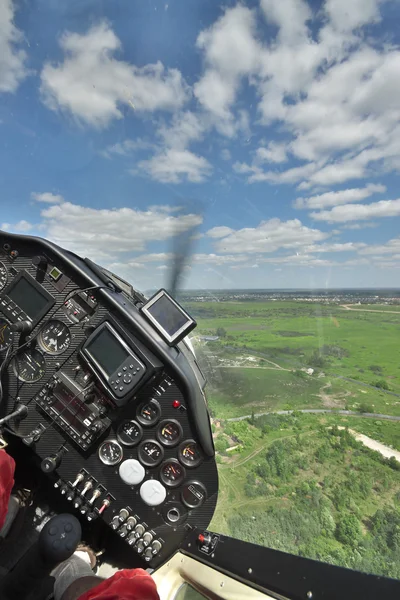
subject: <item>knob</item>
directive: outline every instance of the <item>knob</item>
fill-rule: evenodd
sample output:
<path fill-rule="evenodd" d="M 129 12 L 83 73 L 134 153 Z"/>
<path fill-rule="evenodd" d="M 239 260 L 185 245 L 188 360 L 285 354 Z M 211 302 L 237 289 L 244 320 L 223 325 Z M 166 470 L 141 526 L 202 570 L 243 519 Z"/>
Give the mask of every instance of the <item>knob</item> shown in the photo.
<path fill-rule="evenodd" d="M 97 490 L 94 490 L 93 494 L 88 503 L 91 505 L 94 503 L 97 498 L 101 495 L 101 491 L 99 489 L 95 489 Z"/>
<path fill-rule="evenodd" d="M 125 521 L 129 516 L 129 513 L 127 509 L 124 508 L 120 510 L 118 518 L 121 523 Z"/>
<path fill-rule="evenodd" d="M 74 498 L 74 490 L 69 490 L 69 491 L 66 496 L 66 498 L 68 501 L 72 501 Z"/>
<path fill-rule="evenodd" d="M 136 545 L 135 548 L 135 549 L 140 555 L 145 549 L 145 545 L 143 541 L 144 540 L 139 540 Z"/>
<path fill-rule="evenodd" d="M 87 505 L 83 505 L 79 510 L 82 515 L 86 515 L 89 511 L 89 507 Z"/>
<path fill-rule="evenodd" d="M 153 557 L 153 553 L 151 548 L 149 547 L 145 549 L 144 556 L 145 561 L 150 561 Z"/>
<path fill-rule="evenodd" d="M 137 523 L 137 521 L 135 517 L 130 516 L 127 520 L 126 525 L 128 531 L 132 531 Z"/>
<path fill-rule="evenodd" d="M 111 526 L 113 530 L 117 530 L 120 525 L 119 517 L 117 515 L 112 519 L 111 524 Z"/>
<path fill-rule="evenodd" d="M 83 497 L 91 488 L 92 490 L 93 485 L 92 481 L 89 480 L 85 485 L 81 493 Z"/>
<path fill-rule="evenodd" d="M 57 453 L 49 456 L 43 459 L 41 463 L 41 470 L 46 473 L 48 473 L 52 472 L 57 469 L 61 461 L 62 456 L 62 452 L 61 451 Z"/>
<path fill-rule="evenodd" d="M 128 536 L 127 541 L 129 545 L 132 545 L 136 543 L 136 538 L 134 533 L 132 533 Z"/>
<path fill-rule="evenodd" d="M 95 434 L 95 433 L 99 433 L 102 430 L 103 426 L 101 421 L 99 420 L 95 421 L 94 421 L 90 427 L 90 431 Z"/>
<path fill-rule="evenodd" d="M 154 555 L 158 554 L 161 549 L 162 545 L 158 540 L 155 540 L 152 545 L 151 550 L 152 548 L 152 554 Z"/>
<path fill-rule="evenodd" d="M 151 533 L 148 532 L 144 533 L 143 538 L 142 536 L 143 542 L 146 547 L 149 546 L 153 539 L 153 535 Z"/>
<path fill-rule="evenodd" d="M 60 491 L 61 495 L 66 495 L 66 492 L 67 494 L 69 488 L 68 487 L 67 485 L 63 485 L 60 487 Z"/>
<path fill-rule="evenodd" d="M 77 509 L 78 509 L 82 506 L 83 502 L 83 500 L 79 497 L 75 499 L 74 503 L 74 507 Z"/>
<path fill-rule="evenodd" d="M 76 478 L 72 485 L 73 489 L 74 488 L 84 479 L 84 475 L 83 473 L 79 473 Z"/>
<path fill-rule="evenodd" d="M 111 502 L 109 498 L 105 498 L 103 501 L 101 508 L 99 509 L 99 513 L 100 515 L 110 506 Z"/>
<path fill-rule="evenodd" d="M 122 525 L 118 532 L 118 535 L 122 538 L 128 537 L 127 536 L 129 532 L 125 523 L 124 525 Z"/>
<path fill-rule="evenodd" d="M 32 262 L 38 269 L 40 269 L 45 270 L 47 266 L 48 262 L 46 257 L 42 255 L 40 255 L 33 257 Z"/>
<path fill-rule="evenodd" d="M 145 529 L 142 524 L 138 524 L 135 528 L 134 534 L 136 538 L 137 539 L 138 539 L 142 536 L 145 531 Z"/>
<path fill-rule="evenodd" d="M 87 514 L 87 519 L 89 522 L 94 520 L 96 519 L 98 515 L 94 512 L 92 511 Z"/>

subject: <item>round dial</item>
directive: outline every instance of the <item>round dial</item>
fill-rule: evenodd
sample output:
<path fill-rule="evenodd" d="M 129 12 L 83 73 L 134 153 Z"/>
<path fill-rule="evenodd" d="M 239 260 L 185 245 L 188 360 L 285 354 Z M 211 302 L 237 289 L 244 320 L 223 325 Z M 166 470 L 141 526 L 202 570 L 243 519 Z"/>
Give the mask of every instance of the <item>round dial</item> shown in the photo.
<path fill-rule="evenodd" d="M 121 446 L 117 441 L 113 440 L 105 440 L 100 446 L 98 450 L 98 454 L 101 461 L 106 465 L 112 466 L 118 464 L 121 460 L 123 456 L 123 450 Z"/>
<path fill-rule="evenodd" d="M 38 336 L 38 341 L 42 349 L 46 352 L 53 355 L 58 355 L 67 350 L 71 342 L 71 336 L 69 328 L 65 324 L 58 320 L 50 320 L 41 330 Z"/>
<path fill-rule="evenodd" d="M 130 420 L 124 420 L 119 426 L 117 432 L 117 437 L 120 442 L 126 446 L 132 447 L 137 445 L 140 441 L 143 435 L 143 431 L 140 425 L 136 421 Z"/>
<path fill-rule="evenodd" d="M 164 445 L 170 447 L 177 445 L 182 438 L 182 428 L 180 424 L 176 421 L 172 420 L 166 420 L 161 422 L 157 431 L 157 437 L 160 442 Z"/>
<path fill-rule="evenodd" d="M 206 498 L 206 490 L 204 486 L 199 482 L 193 481 L 186 484 L 182 490 L 181 495 L 182 502 L 189 508 L 197 508 L 201 506 L 204 502 Z"/>
<path fill-rule="evenodd" d="M 160 406 L 158 402 L 153 399 L 149 401 L 142 404 L 139 408 L 137 414 L 137 418 L 140 423 L 145 426 L 152 426 L 156 424 L 159 420 L 161 416 L 161 410 Z"/>
<path fill-rule="evenodd" d="M 184 467 L 175 459 L 169 459 L 162 464 L 160 471 L 160 478 L 163 484 L 169 487 L 177 487 L 182 484 L 186 474 Z"/>
<path fill-rule="evenodd" d="M 1 290 L 6 286 L 8 279 L 8 274 L 7 269 L 3 262 L 0 262 L 0 290 Z"/>
<path fill-rule="evenodd" d="M 34 349 L 24 351 L 16 355 L 13 360 L 13 367 L 15 375 L 22 381 L 30 383 L 33 383 L 41 379 L 45 373 L 45 358 L 38 350 Z"/>
<path fill-rule="evenodd" d="M 162 446 L 157 442 L 152 440 L 148 440 L 142 442 L 138 450 L 138 455 L 139 459 L 143 465 L 150 467 L 154 467 L 159 465 L 163 459 L 164 453 Z"/>
<path fill-rule="evenodd" d="M 2 351 L 6 350 L 12 341 L 12 334 L 9 323 L 3 319 L 0 319 L 0 351 Z"/>
<path fill-rule="evenodd" d="M 200 465 L 203 459 L 202 454 L 198 445 L 194 440 L 188 440 L 183 442 L 179 448 L 178 457 L 182 464 L 190 468 L 196 467 Z"/>

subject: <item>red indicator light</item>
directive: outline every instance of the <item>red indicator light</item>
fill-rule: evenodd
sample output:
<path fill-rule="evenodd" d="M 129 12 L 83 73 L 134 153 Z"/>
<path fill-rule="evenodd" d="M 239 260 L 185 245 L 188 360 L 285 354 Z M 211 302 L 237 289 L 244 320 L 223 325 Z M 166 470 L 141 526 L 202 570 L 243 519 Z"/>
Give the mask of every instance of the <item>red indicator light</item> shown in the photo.
<path fill-rule="evenodd" d="M 202 543 L 205 541 L 205 536 L 203 534 L 199 534 L 198 539 L 199 542 Z"/>
<path fill-rule="evenodd" d="M 181 404 L 179 400 L 174 400 L 172 404 L 173 407 L 177 409 L 178 408 L 182 405 Z"/>

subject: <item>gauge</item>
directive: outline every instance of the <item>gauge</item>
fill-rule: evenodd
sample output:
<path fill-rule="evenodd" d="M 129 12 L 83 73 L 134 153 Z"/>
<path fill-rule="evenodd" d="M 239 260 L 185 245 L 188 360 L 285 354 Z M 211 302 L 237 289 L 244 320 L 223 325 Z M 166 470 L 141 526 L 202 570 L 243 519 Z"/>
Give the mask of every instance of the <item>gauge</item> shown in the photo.
<path fill-rule="evenodd" d="M 6 350 L 12 341 L 12 334 L 9 323 L 3 319 L 0 319 L 0 351 L 2 351 Z"/>
<path fill-rule="evenodd" d="M 123 454 L 123 450 L 120 444 L 115 440 L 105 440 L 100 446 L 98 450 L 98 454 L 101 461 L 106 465 L 110 466 L 118 464 L 122 460 Z"/>
<path fill-rule="evenodd" d="M 202 454 L 198 445 L 194 440 L 188 440 L 183 442 L 179 448 L 178 457 L 182 464 L 190 468 L 196 467 L 200 465 L 203 459 Z"/>
<path fill-rule="evenodd" d="M 159 403 L 153 399 L 149 401 L 142 404 L 138 409 L 137 418 L 140 423 L 145 426 L 152 426 L 156 424 L 159 420 L 161 416 L 161 409 Z"/>
<path fill-rule="evenodd" d="M 181 425 L 177 421 L 171 420 L 166 420 L 161 422 L 158 428 L 157 433 L 157 437 L 160 442 L 164 445 L 170 447 L 177 445 L 182 438 L 183 434 Z"/>
<path fill-rule="evenodd" d="M 7 269 L 3 262 L 0 262 L 0 290 L 1 290 L 6 286 L 8 279 L 8 274 Z"/>
<path fill-rule="evenodd" d="M 13 367 L 15 375 L 22 381 L 29 383 L 33 383 L 41 379 L 45 373 L 45 358 L 38 350 L 32 349 L 17 354 L 13 360 Z"/>
<path fill-rule="evenodd" d="M 58 320 L 50 320 L 41 330 L 38 336 L 38 341 L 42 349 L 46 352 L 53 355 L 58 355 L 67 350 L 71 342 L 71 335 L 68 326 Z"/>
<path fill-rule="evenodd" d="M 130 420 L 124 420 L 119 426 L 117 432 L 117 437 L 120 442 L 126 446 L 132 447 L 137 445 L 140 441 L 143 435 L 143 431 L 140 425 L 136 421 Z"/>
<path fill-rule="evenodd" d="M 163 484 L 169 487 L 177 487 L 181 485 L 186 475 L 184 467 L 175 459 L 169 459 L 162 464 L 160 471 L 160 478 Z"/>
<path fill-rule="evenodd" d="M 206 498 L 206 490 L 203 484 L 199 482 L 193 481 L 186 484 L 182 490 L 181 494 L 182 502 L 189 508 L 199 508 L 204 502 Z"/>
<path fill-rule="evenodd" d="M 138 455 L 139 459 L 144 466 L 154 467 L 159 465 L 163 459 L 164 453 L 162 446 L 157 442 L 152 440 L 148 440 L 142 442 L 138 450 Z"/>

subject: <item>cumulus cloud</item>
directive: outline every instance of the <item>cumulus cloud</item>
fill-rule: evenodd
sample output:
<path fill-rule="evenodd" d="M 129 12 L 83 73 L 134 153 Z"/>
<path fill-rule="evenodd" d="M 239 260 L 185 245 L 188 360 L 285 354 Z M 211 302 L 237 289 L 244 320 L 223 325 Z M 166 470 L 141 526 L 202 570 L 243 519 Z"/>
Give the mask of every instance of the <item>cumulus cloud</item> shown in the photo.
<path fill-rule="evenodd" d="M 230 234 L 233 233 L 234 230 L 226 226 L 219 226 L 211 229 L 207 231 L 206 235 L 209 237 L 214 238 L 216 239 L 225 237 Z"/>
<path fill-rule="evenodd" d="M 157 110 L 174 110 L 182 106 L 189 98 L 190 90 L 177 69 L 168 69 L 160 62 L 139 67 L 115 57 L 115 53 L 121 49 L 121 43 L 108 22 L 101 22 L 84 33 L 65 32 L 60 39 L 60 45 L 64 55 L 63 60 L 55 65 L 47 61 L 41 73 L 41 93 L 44 104 L 51 110 L 64 112 L 71 115 L 81 122 L 94 127 L 101 128 L 107 126 L 111 121 L 122 117 L 121 106 L 125 105 L 139 112 L 151 112 Z"/>
<path fill-rule="evenodd" d="M 325 239 L 330 235 L 317 229 L 313 229 L 305 226 L 297 219 L 285 221 L 276 218 L 268 221 L 261 222 L 258 227 L 252 228 L 245 228 L 234 231 L 222 239 L 215 243 L 215 247 L 218 252 L 225 253 L 268 253 L 273 252 L 281 248 L 294 248 L 312 244 Z"/>
<path fill-rule="evenodd" d="M 15 9 L 13 0 L 0 0 L 0 54 L 1 58 L 0 63 L 0 92 L 15 92 L 28 73 L 26 65 L 26 53 L 21 47 L 23 36 L 20 30 L 14 25 Z"/>
<path fill-rule="evenodd" d="M 165 241 L 170 239 L 175 235 L 198 225 L 202 222 L 202 217 L 195 214 L 189 214 L 174 216 L 162 211 L 150 210 L 142 211 L 129 208 L 109 209 L 96 209 L 66 202 L 61 205 L 52 205 L 41 211 L 46 237 L 60 245 L 74 250 L 81 254 L 86 254 L 107 261 L 121 253 L 143 251 L 151 241 Z"/>
<path fill-rule="evenodd" d="M 34 201 L 42 203 L 53 204 L 60 204 L 64 203 L 64 199 L 62 195 L 58 194 L 54 194 L 50 192 L 41 192 L 43 193 L 32 192 L 31 197 Z"/>
<path fill-rule="evenodd" d="M 155 148 L 155 144 L 151 142 L 139 138 L 134 140 L 132 139 L 126 139 L 120 142 L 117 142 L 108 146 L 103 150 L 99 153 L 106 158 L 111 158 L 115 156 L 130 156 L 134 151 L 153 149 Z"/>
<path fill-rule="evenodd" d="M 178 183 L 185 180 L 195 183 L 201 183 L 211 173 L 212 168 L 209 162 L 203 157 L 197 155 L 187 149 L 180 150 L 174 148 L 170 148 L 155 155 L 150 159 L 139 162 L 138 166 L 139 172 L 142 170 L 151 176 L 152 178 L 165 183 Z"/>
<path fill-rule="evenodd" d="M 379 184 L 370 184 L 363 188 L 353 188 L 332 192 L 332 191 L 306 198 L 297 198 L 294 203 L 295 208 L 302 209 L 321 209 L 358 201 L 366 198 L 376 193 L 384 193 L 386 190 L 386 186 Z"/>
<path fill-rule="evenodd" d="M 390 254 L 397 255 L 397 259 L 399 259 L 400 253 L 400 237 L 389 240 L 387 243 L 379 245 L 371 245 L 362 249 L 359 254 L 376 255 L 374 256 L 385 254 Z"/>
<path fill-rule="evenodd" d="M 257 149 L 256 154 L 256 161 L 259 163 L 267 162 L 278 163 L 284 163 L 287 159 L 287 148 L 286 144 L 274 142 L 270 142 L 267 147 L 261 147 Z"/>
<path fill-rule="evenodd" d="M 367 205 L 363 204 L 349 204 L 341 206 L 337 206 L 329 211 L 314 212 L 310 214 L 312 218 L 319 221 L 326 221 L 330 223 L 337 223 L 342 222 L 364 220 L 381 217 L 391 217 L 400 216 L 400 199 L 375 202 Z"/>

